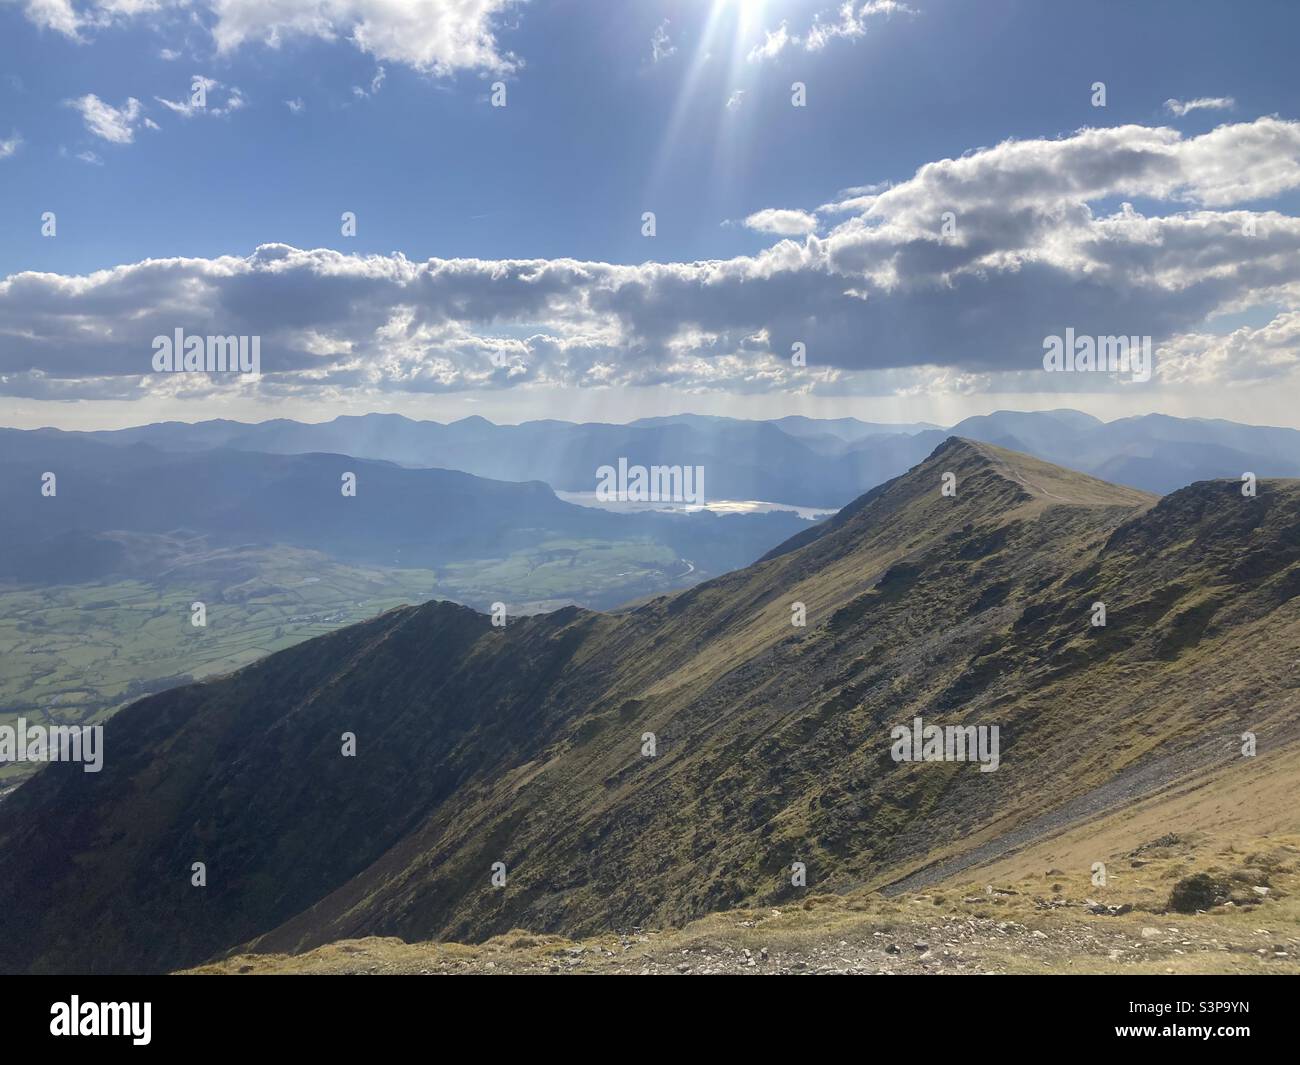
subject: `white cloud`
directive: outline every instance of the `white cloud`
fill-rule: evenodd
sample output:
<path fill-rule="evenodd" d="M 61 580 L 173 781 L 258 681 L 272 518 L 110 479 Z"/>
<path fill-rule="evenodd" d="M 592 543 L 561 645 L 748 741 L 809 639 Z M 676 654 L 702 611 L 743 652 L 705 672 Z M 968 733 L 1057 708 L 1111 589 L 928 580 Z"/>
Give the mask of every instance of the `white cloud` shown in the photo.
<path fill-rule="evenodd" d="M 783 236 L 805 235 L 815 232 L 818 223 L 815 216 L 802 210 L 780 209 L 765 209 L 746 216 L 743 225 L 754 231 Z"/>
<path fill-rule="evenodd" d="M 802 35 L 790 32 L 784 19 L 775 31 L 765 31 L 764 41 L 752 48 L 747 57 L 749 61 L 755 62 L 774 58 L 788 47 L 801 47 L 807 52 L 819 52 L 834 39 L 852 40 L 866 35 L 868 20 L 900 14 L 917 15 L 917 11 L 899 0 L 843 0 L 838 8 L 817 13 L 807 31 Z"/>
<path fill-rule="evenodd" d="M 291 114 L 299 114 L 303 112 L 306 106 L 304 101 L 300 97 L 284 101 Z"/>
<path fill-rule="evenodd" d="M 29 21 L 38 27 L 59 33 L 73 40 L 82 41 L 87 39 L 85 31 L 92 31 L 144 16 L 155 15 L 166 7 L 186 7 L 189 0 L 81 0 L 75 4 L 73 0 L 13 0 L 22 4 L 24 14 Z M 171 56 L 165 48 L 160 53 L 163 59 L 174 58 L 180 53 Z"/>
<path fill-rule="evenodd" d="M 729 96 L 725 104 L 726 109 L 730 110 L 734 110 L 742 104 L 745 94 L 745 90 L 735 90 Z"/>
<path fill-rule="evenodd" d="M 1197 110 L 1232 110 L 1235 106 L 1235 100 L 1231 97 L 1217 97 L 1215 98 L 1200 98 L 1184 102 L 1172 98 L 1165 101 L 1164 107 L 1169 112 L 1180 117 Z"/>
<path fill-rule="evenodd" d="M 1292 374 L 1300 301 L 1300 218 L 1275 210 L 1246 209 L 1253 200 L 1300 188 L 1300 123 L 1262 117 L 1189 138 L 1172 129 L 1135 126 L 1083 130 L 1056 140 L 1011 141 L 926 165 L 893 186 L 847 189 L 833 227 L 818 236 L 812 212 L 767 210 L 745 221 L 761 232 L 795 231 L 756 254 L 723 260 L 627 265 L 571 260 L 409 259 L 265 245 L 246 257 L 149 260 L 75 277 L 29 271 L 0 281 L 0 392 L 43 396 L 178 388 L 145 373 L 152 337 L 182 324 L 193 333 L 261 335 L 265 394 L 497 389 L 534 386 L 671 385 L 680 388 L 856 394 L 866 389 L 970 391 L 1021 379 L 1041 389 L 1042 338 L 1068 327 L 1087 335 L 1152 335 L 1171 383 L 1226 382 Z M 1268 309 L 1272 323 L 1224 338 L 1206 332 L 1208 317 Z M 1106 389 L 1093 375 L 1057 375 L 1053 388 Z M 1097 207 L 1127 197 L 1160 207 L 1161 213 Z M 807 344 L 809 370 L 791 369 L 787 356 L 794 341 Z M 230 387 L 196 377 L 188 390 Z M 508 368 L 493 365 L 490 354 L 508 350 Z M 942 231 L 943 213 L 952 212 L 956 231 Z"/>
<path fill-rule="evenodd" d="M 381 89 L 386 78 L 386 69 L 380 64 L 372 78 L 368 88 L 354 85 L 352 91 L 357 98 L 364 99 L 377 95 Z"/>
<path fill-rule="evenodd" d="M 6 140 L 0 140 L 0 160 L 8 158 L 14 155 L 21 146 L 23 142 L 22 137 L 18 134 L 14 132 L 13 136 Z"/>
<path fill-rule="evenodd" d="M 786 22 L 782 21 L 775 31 L 765 31 L 764 41 L 760 44 L 753 47 L 747 56 L 748 61 L 755 62 L 773 58 L 778 55 L 789 45 L 797 42 L 798 38 L 792 38 L 788 32 Z"/>
<path fill-rule="evenodd" d="M 664 59 L 671 57 L 676 51 L 676 47 L 672 44 L 668 34 L 669 19 L 664 19 L 654 32 L 651 39 L 651 48 L 652 62 L 657 63 Z"/>
<path fill-rule="evenodd" d="M 39 28 L 52 30 L 73 38 L 77 37 L 81 21 L 70 0 L 27 0 L 23 10 L 27 19 Z"/>
<path fill-rule="evenodd" d="M 1201 387 L 1236 386 L 1272 381 L 1293 375 L 1300 371 L 1300 311 L 1288 311 L 1280 314 L 1262 327 L 1241 327 L 1224 336 L 1201 333 L 1190 333 L 1174 339 L 1156 352 L 1161 376 L 1165 382 Z"/>
<path fill-rule="evenodd" d="M 143 108 L 139 100 L 131 97 L 118 109 L 93 94 L 87 94 L 65 102 L 81 114 L 87 130 L 97 137 L 116 144 L 128 144 L 133 142 L 136 128 L 141 126 L 157 130 L 157 125 L 143 115 Z"/>
<path fill-rule="evenodd" d="M 496 18 L 515 5 L 517 0 L 281 0 L 269 4 L 264 0 L 204 0 L 218 17 L 212 33 L 219 52 L 229 52 L 249 42 L 261 42 L 276 48 L 285 37 L 307 36 L 330 40 L 345 38 L 378 60 L 404 64 L 425 72 L 444 75 L 460 70 L 511 71 L 518 61 L 500 50 L 494 34 Z"/>
<path fill-rule="evenodd" d="M 495 36 L 500 17 L 523 0 L 192 0 L 193 8 L 205 11 L 200 24 L 209 27 L 218 52 L 227 53 L 254 42 L 276 48 L 292 37 L 311 37 L 329 41 L 346 40 L 378 60 L 405 64 L 420 71 L 441 76 L 465 69 L 508 73 L 520 64 L 512 54 L 501 51 Z M 169 7 L 191 7 L 189 0 L 86 0 L 74 6 L 73 0 L 25 0 L 24 13 L 30 22 L 80 41 L 98 28 L 147 16 Z M 164 59 L 175 55 L 164 49 Z"/>
<path fill-rule="evenodd" d="M 243 108 L 247 104 L 239 87 L 227 86 L 212 78 L 196 74 L 191 77 L 191 95 L 183 101 L 174 101 L 160 97 L 154 97 L 158 102 L 171 111 L 187 119 L 200 115 L 223 117 Z M 202 103 L 197 92 L 197 86 L 202 86 Z M 224 102 L 217 100 L 218 91 L 224 94 Z"/>

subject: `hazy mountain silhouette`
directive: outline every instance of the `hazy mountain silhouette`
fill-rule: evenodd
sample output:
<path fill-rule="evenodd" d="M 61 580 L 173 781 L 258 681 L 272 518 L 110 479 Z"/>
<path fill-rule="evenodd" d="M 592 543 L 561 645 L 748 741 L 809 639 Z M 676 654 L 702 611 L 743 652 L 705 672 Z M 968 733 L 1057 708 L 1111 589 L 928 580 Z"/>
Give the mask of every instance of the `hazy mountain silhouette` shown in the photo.
<path fill-rule="evenodd" d="M 993 443 L 1122 484 L 1164 494 L 1199 479 L 1238 477 L 1246 471 L 1269 477 L 1300 476 L 1300 430 L 1241 425 L 1223 420 L 1146 415 L 1107 422 L 1074 410 L 1002 412 L 967 419 L 946 431 L 918 423 L 891 425 L 848 418 L 820 420 L 793 416 L 766 422 L 696 415 L 647 418 L 624 425 L 546 420 L 499 426 L 477 416 L 446 424 L 387 414 L 342 417 L 314 425 L 280 419 L 256 424 L 232 422 L 162 423 L 88 435 L 105 443 L 149 443 L 168 451 L 225 447 L 276 453 L 333 452 L 418 466 L 446 467 L 505 481 L 541 481 L 560 491 L 593 491 L 596 467 L 626 457 L 632 463 L 705 465 L 710 499 L 764 500 L 796 505 L 838 507 L 918 463 L 949 435 Z"/>
<path fill-rule="evenodd" d="M 219 544 L 282 543 L 321 550 L 343 560 L 430 567 L 464 559 L 492 558 L 558 536 L 623 541 L 651 540 L 666 545 L 707 572 L 718 573 L 747 563 L 807 523 L 790 512 L 735 515 L 616 514 L 564 502 L 545 484 L 496 481 L 449 469 L 415 468 L 339 454 L 264 454 L 220 446 L 203 452 L 163 446 L 160 434 L 145 433 L 154 442 L 111 446 L 77 433 L 0 431 L 0 491 L 6 499 L 30 501 L 0 512 L 0 533 L 6 545 L 0 577 L 22 581 L 81 581 L 118 572 L 124 558 L 120 543 L 104 534 L 120 531 L 151 534 L 188 530 Z M 356 474 L 356 497 L 342 496 L 342 474 Z M 41 496 L 42 475 L 56 473 L 56 495 Z"/>

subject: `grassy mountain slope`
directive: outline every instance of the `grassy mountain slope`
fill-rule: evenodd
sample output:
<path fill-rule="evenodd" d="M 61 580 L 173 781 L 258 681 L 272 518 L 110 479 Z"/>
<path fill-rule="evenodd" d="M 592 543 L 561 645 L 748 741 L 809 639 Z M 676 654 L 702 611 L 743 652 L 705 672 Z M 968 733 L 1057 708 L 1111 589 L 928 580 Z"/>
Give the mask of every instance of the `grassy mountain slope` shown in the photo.
<path fill-rule="evenodd" d="M 238 954 L 195 971 L 207 974 L 563 974 L 640 975 L 872 973 L 968 975 L 990 973 L 1300 974 L 1300 812 L 1294 800 L 1300 784 L 1300 743 L 1265 747 L 1254 757 L 1174 782 L 1149 797 L 1050 834 L 1004 857 L 918 889 L 888 896 L 863 888 L 832 895 L 811 893 L 793 906 L 742 908 L 709 914 L 679 929 L 648 927 L 581 939 L 511 930 L 478 944 L 403 941 L 391 936 L 338 941 L 300 954 Z M 1207 912 L 1179 913 L 1168 909 L 1172 889 L 1192 875 L 1205 875 L 1222 885 L 1231 897 Z M 1105 862 L 1106 884 L 1095 883 L 1094 863 Z"/>
<path fill-rule="evenodd" d="M 192 964 L 249 939 L 261 950 L 298 950 L 362 935 L 478 940 L 513 928 L 582 934 L 647 924 L 674 925 L 726 907 L 790 903 L 790 862 L 806 862 L 810 892 L 884 886 L 1063 811 L 1147 794 L 1170 779 L 1229 761 L 1245 728 L 1276 744 L 1294 728 L 1292 662 L 1300 633 L 1300 485 L 1266 480 L 1250 500 L 1231 482 L 1201 482 L 1160 500 L 1001 449 L 954 438 L 822 532 L 747 568 L 613 617 L 571 609 L 494 628 L 482 616 L 440 603 L 402 610 L 280 653 L 225 679 L 161 694 L 127 708 L 107 726 L 108 765 L 96 776 L 53 765 L 0 806 L 0 964 L 13 969 L 169 968 Z M 990 774 L 969 763 L 896 764 L 890 757 L 890 728 L 919 715 L 929 722 L 999 725 L 1002 766 Z M 190 887 L 190 862 L 208 862 L 209 887 Z M 341 732 L 357 733 L 358 758 L 339 757 Z M 495 861 L 510 871 L 505 889 L 489 883 Z M 1088 624 L 1095 601 L 1106 603 L 1107 626 Z M 942 474 L 956 475 L 956 498 L 940 495 Z M 656 734 L 657 756 L 642 757 L 643 733 Z M 792 604 L 805 604 L 807 626 L 792 626 Z"/>

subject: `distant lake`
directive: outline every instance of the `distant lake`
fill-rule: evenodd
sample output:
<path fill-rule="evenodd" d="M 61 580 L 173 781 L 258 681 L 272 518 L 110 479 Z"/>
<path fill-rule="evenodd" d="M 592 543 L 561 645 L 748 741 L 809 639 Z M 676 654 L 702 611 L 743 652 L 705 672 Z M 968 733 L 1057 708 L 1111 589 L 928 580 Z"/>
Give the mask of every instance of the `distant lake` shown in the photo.
<path fill-rule="evenodd" d="M 809 521 L 823 520 L 837 512 L 835 508 L 806 507 L 790 504 L 751 500 L 723 500 L 709 501 L 702 505 L 668 502 L 600 501 L 594 491 L 576 492 L 556 491 L 556 495 L 564 501 L 581 506 L 623 513 L 655 511 L 687 513 L 704 510 L 720 514 L 737 514 L 782 511 L 792 512 Z"/>

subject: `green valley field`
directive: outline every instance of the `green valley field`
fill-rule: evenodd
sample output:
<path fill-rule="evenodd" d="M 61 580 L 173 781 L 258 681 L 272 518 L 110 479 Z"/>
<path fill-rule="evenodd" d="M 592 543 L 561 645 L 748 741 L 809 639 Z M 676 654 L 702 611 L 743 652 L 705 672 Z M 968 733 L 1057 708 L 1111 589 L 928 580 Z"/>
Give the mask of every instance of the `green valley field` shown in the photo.
<path fill-rule="evenodd" d="M 489 609 L 492 602 L 504 601 L 512 615 L 535 613 L 580 601 L 617 602 L 688 582 L 693 568 L 660 544 L 557 539 L 495 559 L 454 563 L 439 571 L 340 564 L 317 552 L 288 547 L 234 548 L 205 552 L 188 566 L 170 568 L 153 580 L 139 578 L 42 587 L 0 586 L 0 724 L 12 724 L 20 715 L 32 724 L 80 724 L 102 720 L 133 699 L 189 681 L 230 672 L 275 651 L 399 606 L 443 599 Z M 34 772 L 31 762 L 0 765 L 0 789 Z M 191 604 L 205 603 L 207 626 L 191 624 Z"/>

